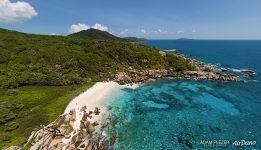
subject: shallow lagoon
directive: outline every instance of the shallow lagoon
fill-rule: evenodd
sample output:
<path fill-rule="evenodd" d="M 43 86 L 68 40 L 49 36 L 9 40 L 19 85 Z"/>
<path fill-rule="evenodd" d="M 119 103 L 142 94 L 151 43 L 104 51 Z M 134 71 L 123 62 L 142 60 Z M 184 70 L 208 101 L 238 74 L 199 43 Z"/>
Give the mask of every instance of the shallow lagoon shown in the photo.
<path fill-rule="evenodd" d="M 253 140 L 257 141 L 257 146 L 260 147 L 259 143 L 261 135 L 260 114 L 261 102 L 260 97 L 256 97 L 248 88 L 252 88 L 258 83 L 228 83 L 205 81 L 198 81 L 166 79 L 163 80 L 151 81 L 135 89 L 122 89 L 116 93 L 110 98 L 114 99 L 107 105 L 111 112 L 110 121 L 111 123 L 110 134 L 118 134 L 118 139 L 114 147 L 116 149 L 131 149 L 135 150 L 146 149 L 163 149 L 204 148 L 202 140 L 228 140 L 230 142 L 226 148 L 231 150 L 232 144 L 235 140 Z M 221 148 L 222 144 L 218 146 L 215 148 Z M 244 147 L 248 149 L 253 147 Z"/>

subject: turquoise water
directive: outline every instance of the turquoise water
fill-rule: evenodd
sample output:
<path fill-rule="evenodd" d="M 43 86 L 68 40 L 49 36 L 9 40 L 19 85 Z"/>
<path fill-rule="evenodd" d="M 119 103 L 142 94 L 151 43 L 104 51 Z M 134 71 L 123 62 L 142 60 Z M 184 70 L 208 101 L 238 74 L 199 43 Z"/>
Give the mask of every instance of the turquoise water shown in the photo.
<path fill-rule="evenodd" d="M 261 87 L 260 80 L 261 64 L 261 41 L 169 41 L 164 41 L 149 41 L 148 44 L 164 49 L 176 48 L 186 55 L 213 63 L 219 63 L 223 66 L 240 69 L 245 68 L 254 70 L 258 73 L 248 83 L 236 82 L 225 83 L 214 81 L 194 81 L 188 80 L 166 79 L 151 81 L 135 89 L 124 89 L 120 90 L 111 97 L 112 101 L 107 105 L 111 112 L 110 121 L 111 124 L 109 134 L 118 134 L 118 138 L 113 148 L 122 150 L 144 150 L 161 149 L 165 150 L 178 149 L 241 149 L 261 148 Z M 257 142 L 252 146 L 237 146 L 233 145 L 234 141 L 240 141 L 243 140 Z M 206 141 L 213 141 L 207 144 Z"/>

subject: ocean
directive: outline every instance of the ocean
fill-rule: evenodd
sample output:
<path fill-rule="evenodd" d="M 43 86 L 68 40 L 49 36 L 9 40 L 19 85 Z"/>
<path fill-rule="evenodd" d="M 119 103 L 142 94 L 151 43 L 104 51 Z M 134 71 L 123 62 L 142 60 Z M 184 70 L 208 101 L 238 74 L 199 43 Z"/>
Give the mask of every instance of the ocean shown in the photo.
<path fill-rule="evenodd" d="M 250 69 L 256 71 L 255 77 L 242 78 L 249 82 L 198 81 L 175 79 L 164 79 L 151 81 L 142 85 L 135 89 L 122 89 L 111 95 L 108 107 L 111 113 L 109 118 L 110 122 L 109 135 L 117 135 L 117 140 L 113 147 L 114 149 L 125 150 L 162 150 L 187 149 L 261 149 L 261 47 L 261 41 L 207 40 L 149 40 L 145 44 L 165 50 L 174 49 L 184 54 L 188 57 L 197 59 L 236 71 L 244 69 Z"/>

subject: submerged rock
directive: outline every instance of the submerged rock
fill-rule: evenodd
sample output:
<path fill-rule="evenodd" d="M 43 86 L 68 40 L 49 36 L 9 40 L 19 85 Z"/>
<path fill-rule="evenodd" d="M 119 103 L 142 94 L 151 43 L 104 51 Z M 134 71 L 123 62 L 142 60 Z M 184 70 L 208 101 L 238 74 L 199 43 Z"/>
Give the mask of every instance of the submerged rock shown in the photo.
<path fill-rule="evenodd" d="M 117 139 L 118 138 L 116 134 L 113 134 L 110 139 L 110 145 L 113 145 Z"/>
<path fill-rule="evenodd" d="M 142 103 L 144 106 L 152 108 L 165 109 L 169 108 L 169 105 L 162 103 L 163 104 L 152 102 L 154 101 L 145 101 L 147 102 L 142 102 Z"/>
<path fill-rule="evenodd" d="M 186 148 L 187 150 L 189 148 L 190 149 L 194 148 L 193 147 L 192 143 L 187 139 L 183 139 L 182 137 L 178 137 L 178 141 L 182 147 Z"/>
<path fill-rule="evenodd" d="M 217 127 L 213 127 L 209 126 L 210 130 L 214 133 L 220 133 L 221 132 L 221 128 Z"/>
<path fill-rule="evenodd" d="M 242 70 L 241 72 L 244 76 L 248 76 L 252 77 L 255 73 L 254 71 L 250 70 Z"/>

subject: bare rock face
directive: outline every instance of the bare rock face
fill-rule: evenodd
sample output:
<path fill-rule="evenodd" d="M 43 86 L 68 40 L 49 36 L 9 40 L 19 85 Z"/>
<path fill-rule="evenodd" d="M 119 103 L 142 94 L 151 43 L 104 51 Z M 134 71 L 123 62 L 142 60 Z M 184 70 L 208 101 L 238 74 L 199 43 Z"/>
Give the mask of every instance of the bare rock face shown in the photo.
<path fill-rule="evenodd" d="M 84 113 L 82 119 L 82 121 L 87 121 L 88 118 L 92 119 L 90 118 L 92 118 L 90 114 L 85 112 Z"/>
<path fill-rule="evenodd" d="M 91 124 L 89 124 L 87 128 L 87 132 L 89 133 L 93 133 L 95 131 L 95 127 Z"/>
<path fill-rule="evenodd" d="M 100 124 L 96 121 L 91 124 L 94 126 L 94 127 L 99 125 Z"/>
<path fill-rule="evenodd" d="M 95 115 L 99 115 L 100 113 L 100 109 L 97 107 L 95 107 L 94 113 Z"/>
<path fill-rule="evenodd" d="M 74 120 L 75 122 L 76 116 L 76 111 L 74 109 L 69 112 L 69 116 L 66 118 L 70 119 L 68 120 L 73 122 Z"/>
<path fill-rule="evenodd" d="M 185 77 L 190 79 L 199 80 L 212 80 L 229 81 L 237 81 L 238 79 L 238 77 L 234 75 L 230 74 L 226 74 L 218 72 L 214 72 L 198 71 L 188 71 L 184 72 Z"/>
<path fill-rule="evenodd" d="M 141 83 L 142 83 L 150 79 L 156 79 L 164 77 L 166 77 L 170 76 L 168 71 L 164 69 L 154 70 L 139 70 L 131 69 L 133 70 L 128 70 L 128 72 L 124 73 L 123 72 L 117 73 L 117 74 L 113 76 L 113 80 L 122 85 L 126 84 Z"/>
<path fill-rule="evenodd" d="M 102 136 L 102 131 L 99 131 L 104 129 L 97 121 L 93 122 L 88 121 L 92 118 L 92 115 L 99 115 L 101 110 L 97 107 L 92 111 L 90 110 L 88 114 L 86 111 L 88 107 L 84 107 L 80 110 L 83 112 L 82 118 L 80 122 L 80 128 L 74 130 L 73 125 L 76 119 L 76 111 L 72 110 L 67 114 L 61 116 L 47 126 L 42 126 L 42 129 L 34 133 L 30 143 L 33 143 L 30 145 L 30 150 L 73 150 L 77 149 L 84 150 L 99 150 L 106 149 L 103 143 L 105 138 L 103 134 Z M 7 150 L 18 150 L 18 147 L 11 147 Z M 101 130 L 95 130 L 98 128 Z"/>
<path fill-rule="evenodd" d="M 84 107 L 82 107 L 80 111 L 83 112 L 84 112 L 88 109 L 87 108 L 85 105 Z"/>
<path fill-rule="evenodd" d="M 6 149 L 4 150 L 20 150 L 20 148 L 16 146 L 12 146 Z"/>
<path fill-rule="evenodd" d="M 132 78 L 128 75 L 126 75 L 128 74 L 124 72 L 120 72 L 116 74 L 113 76 L 114 81 L 119 82 L 117 83 L 124 85 L 122 84 L 132 83 Z"/>

